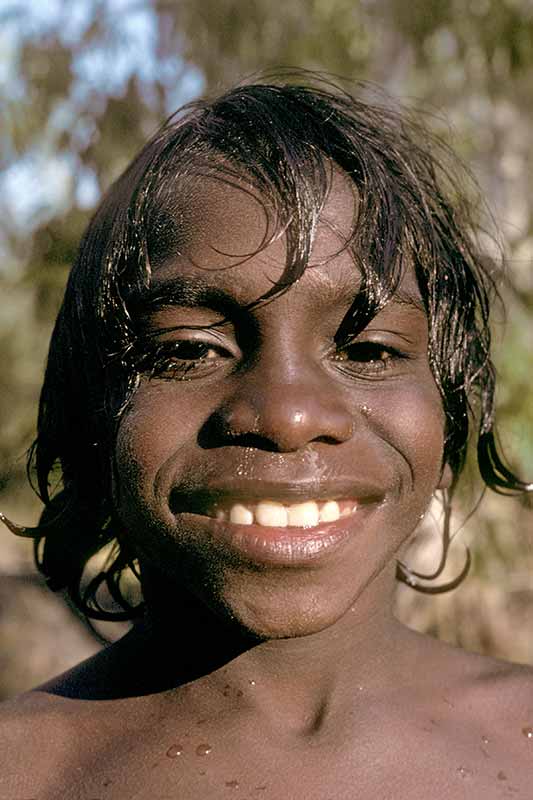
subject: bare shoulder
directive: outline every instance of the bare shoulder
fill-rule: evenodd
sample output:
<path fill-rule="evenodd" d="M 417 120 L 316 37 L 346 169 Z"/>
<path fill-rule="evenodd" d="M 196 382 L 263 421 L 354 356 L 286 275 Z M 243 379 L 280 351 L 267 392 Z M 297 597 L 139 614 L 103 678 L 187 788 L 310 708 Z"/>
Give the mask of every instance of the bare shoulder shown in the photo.
<path fill-rule="evenodd" d="M 456 657 L 451 661 L 450 677 L 458 690 L 471 694 L 473 699 L 492 705 L 511 711 L 520 708 L 524 709 L 524 704 L 533 703 L 533 666 L 514 663 L 491 657 L 474 653 L 448 648 L 454 651 Z"/>
<path fill-rule="evenodd" d="M 450 719 L 461 722 L 468 739 L 477 741 L 484 765 L 477 771 L 486 770 L 490 775 L 491 767 L 498 764 L 498 769 L 492 769 L 493 782 L 506 786 L 510 792 L 512 788 L 523 796 L 529 796 L 530 784 L 533 777 L 533 670 L 531 666 L 508 663 L 490 658 L 472 656 L 469 660 L 473 671 L 461 681 L 456 681 L 455 689 L 450 692 L 449 700 L 454 705 L 450 710 Z M 469 751 L 465 748 L 465 758 Z"/>
<path fill-rule="evenodd" d="M 69 701 L 44 693 L 31 691 L 0 704 L 0 798 L 33 796 L 47 789 L 51 775 L 57 774 L 57 770 L 61 770 L 74 758 L 73 745 L 77 739 L 77 716 L 72 708 L 68 709 Z"/>
<path fill-rule="evenodd" d="M 516 664 L 489 658 L 478 657 L 479 671 L 469 686 L 469 693 L 473 701 L 491 717 L 498 720 L 501 725 L 507 724 L 513 728 L 519 729 L 533 728 L 533 666 Z"/>
<path fill-rule="evenodd" d="M 60 797 L 64 800 L 82 800 L 78 793 L 81 777 L 89 774 L 103 751 L 109 758 L 119 745 L 126 747 L 134 734 L 142 731 L 145 720 L 151 716 L 142 697 L 138 703 L 133 699 L 115 699 L 103 701 L 68 696 L 68 691 L 77 680 L 76 674 L 66 674 L 44 686 L 0 704 L 0 800 L 35 797 L 44 800 Z"/>
<path fill-rule="evenodd" d="M 498 732 L 498 739 L 521 744 L 528 742 L 533 756 L 533 735 L 528 738 L 528 730 L 533 728 L 533 666 L 512 663 L 483 655 L 466 652 L 437 641 L 434 647 L 431 664 L 431 671 L 440 691 L 440 696 L 453 714 L 462 720 L 465 725 L 482 725 L 485 731 Z"/>
<path fill-rule="evenodd" d="M 492 722 L 516 731 L 533 725 L 533 666 L 513 663 L 484 655 L 468 652 L 445 643 L 411 631 L 412 673 L 418 686 L 422 689 L 424 695 L 432 703 L 438 698 L 468 724 L 469 719 L 488 724 Z"/>
<path fill-rule="evenodd" d="M 49 733 L 54 729 L 59 733 L 59 727 L 68 726 L 70 715 L 66 708 L 67 704 L 64 699 L 38 690 L 32 690 L 0 703 L 0 740 L 3 746 L 9 746 L 9 741 L 22 736 L 31 738 L 37 725 L 41 731 Z"/>
<path fill-rule="evenodd" d="M 72 775 L 87 756 L 97 749 L 102 739 L 120 722 L 127 703 L 116 699 L 105 703 L 97 702 L 112 685 L 107 667 L 109 656 L 103 651 L 43 685 L 0 704 L 0 800 L 22 797 L 47 797 L 47 792 L 58 786 L 63 786 L 63 776 Z"/>
<path fill-rule="evenodd" d="M 151 730 L 153 719 L 163 715 L 168 700 L 165 693 L 132 692 L 137 685 L 134 669 L 126 670 L 126 655 L 117 643 L 39 687 L 0 704 L 0 800 L 35 797 L 44 800 L 60 797 L 64 800 L 80 800 L 86 796 L 80 788 L 100 769 L 103 759 L 108 765 L 125 759 L 124 754 L 133 749 L 142 750 L 146 741 L 143 732 Z"/>

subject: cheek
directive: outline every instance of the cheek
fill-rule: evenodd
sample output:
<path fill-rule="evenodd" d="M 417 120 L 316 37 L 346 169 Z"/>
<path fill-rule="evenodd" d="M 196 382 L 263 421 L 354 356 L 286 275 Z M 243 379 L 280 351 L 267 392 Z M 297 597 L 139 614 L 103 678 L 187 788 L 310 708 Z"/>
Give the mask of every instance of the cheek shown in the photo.
<path fill-rule="evenodd" d="M 381 427 L 382 434 L 408 465 L 411 474 L 413 490 L 431 494 L 437 487 L 441 478 L 443 467 L 444 427 L 444 415 L 439 393 L 433 381 L 425 380 L 411 383 L 400 391 L 392 389 L 383 393 L 381 409 L 376 415 L 376 425 Z"/>
<path fill-rule="evenodd" d="M 198 403 L 180 402 L 176 397 L 176 387 L 169 383 L 158 385 L 152 384 L 140 386 L 120 424 L 116 442 L 116 475 L 115 500 L 120 495 L 119 503 L 123 504 L 125 496 L 137 496 L 147 503 L 153 503 L 163 490 L 163 485 L 169 474 L 179 472 L 180 466 L 186 463 L 195 445 L 202 417 L 202 411 Z"/>

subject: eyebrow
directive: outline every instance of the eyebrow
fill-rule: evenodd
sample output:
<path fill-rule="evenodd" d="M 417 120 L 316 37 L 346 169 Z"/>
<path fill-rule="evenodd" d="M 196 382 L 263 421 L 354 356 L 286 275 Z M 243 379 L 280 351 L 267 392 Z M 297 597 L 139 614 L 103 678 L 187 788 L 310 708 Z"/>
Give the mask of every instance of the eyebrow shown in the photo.
<path fill-rule="evenodd" d="M 135 310 L 140 313 L 149 314 L 170 306 L 179 306 L 187 308 L 203 307 L 217 311 L 228 317 L 239 315 L 245 306 L 255 304 L 256 300 L 243 304 L 231 294 L 201 277 L 176 275 L 171 278 L 157 283 L 145 289 L 133 302 Z M 397 289 L 387 304 L 411 307 L 425 315 L 426 311 L 421 297 L 403 289 Z M 331 292 L 331 303 L 353 302 L 358 293 L 352 285 L 338 286 L 332 285 L 321 287 L 322 299 Z"/>
<path fill-rule="evenodd" d="M 242 305 L 235 297 L 211 283 L 201 278 L 194 276 L 182 276 L 178 275 L 149 287 L 136 297 L 134 303 L 136 310 L 145 313 L 152 313 L 168 306 L 180 306 L 188 308 L 203 307 L 219 311 L 227 315 L 235 314 L 242 310 Z"/>
<path fill-rule="evenodd" d="M 320 292 L 321 299 L 323 303 L 332 305 L 337 303 L 351 305 L 354 301 L 358 294 L 357 286 L 350 282 L 335 283 L 327 277 L 316 275 L 316 284 L 317 288 Z M 390 298 L 385 307 L 398 305 L 410 307 L 426 315 L 427 313 L 423 300 L 420 294 L 408 291 L 405 289 L 397 288 Z"/>

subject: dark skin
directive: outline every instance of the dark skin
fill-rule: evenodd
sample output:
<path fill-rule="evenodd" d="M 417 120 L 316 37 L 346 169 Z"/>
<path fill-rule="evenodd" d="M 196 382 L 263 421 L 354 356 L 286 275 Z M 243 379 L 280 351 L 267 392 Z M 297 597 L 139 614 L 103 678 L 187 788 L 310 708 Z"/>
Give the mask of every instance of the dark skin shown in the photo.
<path fill-rule="evenodd" d="M 141 562 L 149 616 L 119 642 L 56 680 L 5 705 L 0 724 L 0 800 L 32 797 L 209 800 L 222 797 L 315 800 L 529 797 L 533 765 L 533 742 L 521 730 L 533 723 L 532 670 L 461 652 L 404 628 L 392 614 L 396 562 L 437 489 L 450 485 L 450 470 L 442 464 L 444 422 L 441 401 L 427 360 L 427 323 L 414 277 L 406 272 L 397 296 L 349 346 L 337 350 L 333 338 L 357 288 L 358 274 L 349 253 L 340 251 L 356 202 L 348 185 L 336 175 L 320 224 L 311 262 L 302 279 L 283 296 L 249 313 L 241 309 L 269 289 L 284 267 L 284 237 L 253 256 L 270 227 L 261 202 L 241 190 L 209 180 L 190 214 L 195 221 L 181 254 L 154 266 L 154 285 L 160 289 L 177 279 L 198 287 L 198 279 L 219 291 L 206 306 L 167 306 L 147 314 L 143 324 L 165 347 L 151 378 L 145 376 L 121 424 L 117 440 L 114 496 L 118 513 Z M 341 524 L 313 533 L 215 521 L 219 506 L 279 499 L 284 505 L 315 499 L 343 502 L 352 509 Z M 199 331 L 194 326 L 216 325 L 226 314 L 232 322 Z M 221 314 L 220 289 L 232 300 Z M 178 379 L 185 364 L 188 380 Z"/>

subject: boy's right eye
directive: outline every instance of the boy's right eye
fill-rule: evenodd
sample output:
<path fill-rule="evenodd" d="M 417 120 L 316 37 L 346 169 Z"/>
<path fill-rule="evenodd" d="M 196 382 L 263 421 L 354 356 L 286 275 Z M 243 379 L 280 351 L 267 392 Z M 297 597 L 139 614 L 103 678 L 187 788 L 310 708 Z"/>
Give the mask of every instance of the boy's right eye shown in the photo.
<path fill-rule="evenodd" d="M 221 365 L 225 361 L 233 357 L 229 351 L 214 343 L 192 338 L 179 340 L 159 342 L 147 353 L 141 358 L 140 371 L 152 378 L 187 380 L 205 376 Z"/>

